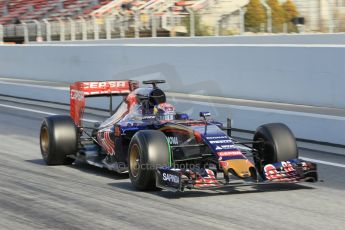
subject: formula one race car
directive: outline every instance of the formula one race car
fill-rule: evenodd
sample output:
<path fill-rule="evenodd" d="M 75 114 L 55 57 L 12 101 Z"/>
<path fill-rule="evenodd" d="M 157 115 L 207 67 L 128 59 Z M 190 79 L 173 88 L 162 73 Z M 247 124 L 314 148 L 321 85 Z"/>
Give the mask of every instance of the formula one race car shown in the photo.
<path fill-rule="evenodd" d="M 138 81 L 109 81 L 96 82 L 76 82 L 70 86 L 70 116 L 50 116 L 44 119 L 41 127 L 40 138 L 40 145 L 43 158 L 48 165 L 56 165 L 71 164 L 76 160 L 81 161 L 121 173 L 128 172 L 132 184 L 139 190 L 149 190 L 157 187 L 175 191 L 182 191 L 186 189 L 206 189 L 232 186 L 251 185 L 273 183 L 290 183 L 302 181 L 317 181 L 316 164 L 299 159 L 295 138 L 290 130 L 286 125 L 279 123 L 264 124 L 257 129 L 251 142 L 240 142 L 231 137 L 231 119 L 224 127 L 222 123 L 212 120 L 209 112 L 200 112 L 200 119 L 190 119 L 187 114 L 176 112 L 174 106 L 166 102 L 166 94 L 156 85 L 165 81 L 159 80 L 152 80 L 142 82 L 152 86 L 140 88 Z M 103 122 L 92 127 L 83 126 L 83 116 L 85 108 L 85 97 L 109 96 L 111 105 L 113 96 L 122 96 L 123 100 L 114 111 L 110 108 L 111 116 Z"/>

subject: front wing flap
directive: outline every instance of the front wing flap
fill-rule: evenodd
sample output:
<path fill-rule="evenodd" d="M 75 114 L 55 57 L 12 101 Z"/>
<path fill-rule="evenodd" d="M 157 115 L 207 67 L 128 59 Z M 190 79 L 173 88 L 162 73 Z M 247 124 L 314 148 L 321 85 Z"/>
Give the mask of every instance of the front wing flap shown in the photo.
<path fill-rule="evenodd" d="M 318 177 L 317 176 L 317 164 L 309 162 L 298 159 L 292 159 L 292 160 L 274 163 L 275 164 L 268 164 L 264 166 L 263 172 L 263 176 L 265 180 L 275 182 L 297 182 L 302 180 L 307 181 L 317 181 Z"/>

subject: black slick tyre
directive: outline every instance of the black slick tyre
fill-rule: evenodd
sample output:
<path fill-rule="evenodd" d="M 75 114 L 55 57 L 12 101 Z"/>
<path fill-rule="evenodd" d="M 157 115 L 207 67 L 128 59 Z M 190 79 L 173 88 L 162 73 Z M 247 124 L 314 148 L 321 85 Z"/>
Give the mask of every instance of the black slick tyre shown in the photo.
<path fill-rule="evenodd" d="M 129 175 L 131 182 L 136 189 L 141 190 L 152 190 L 156 189 L 156 181 L 155 172 L 157 167 L 165 166 L 169 165 L 170 155 L 169 146 L 166 137 L 162 132 L 154 130 L 142 130 L 144 131 L 139 131 L 133 136 L 129 146 L 128 153 L 128 161 Z"/>
<path fill-rule="evenodd" d="M 293 159 L 298 158 L 298 151 L 296 141 L 294 136 L 290 129 L 284 124 L 280 123 L 270 123 L 258 127 L 254 135 L 253 141 L 255 142 L 258 141 L 262 143 L 254 143 L 252 147 L 258 151 L 256 157 L 254 157 L 254 161 L 257 169 L 258 169 L 262 172 L 264 165 Z"/>
<path fill-rule="evenodd" d="M 40 143 L 41 153 L 43 158 L 47 165 L 61 165 L 72 164 L 74 160 L 66 156 L 76 154 L 77 150 L 77 130 L 75 125 L 73 121 L 70 116 L 55 115 L 47 117 L 43 120 L 40 131 Z"/>

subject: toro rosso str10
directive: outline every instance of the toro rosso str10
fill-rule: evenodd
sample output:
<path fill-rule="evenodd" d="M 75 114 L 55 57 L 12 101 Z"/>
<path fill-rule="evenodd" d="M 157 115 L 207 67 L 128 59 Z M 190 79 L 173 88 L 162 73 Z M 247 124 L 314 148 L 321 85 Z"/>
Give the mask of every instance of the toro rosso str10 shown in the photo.
<path fill-rule="evenodd" d="M 186 189 L 205 189 L 235 186 L 274 183 L 293 183 L 301 181 L 317 181 L 316 164 L 299 159 L 295 138 L 290 130 L 286 125 L 279 123 L 266 124 L 257 128 L 252 141 L 241 142 L 231 137 L 231 120 L 224 127 L 222 123 L 213 120 L 208 112 L 200 112 L 200 119 L 190 119 L 187 114 L 176 112 L 175 107 L 167 102 L 165 93 L 156 85 L 165 81 L 159 80 L 143 81 L 148 87 L 140 87 L 137 81 L 124 80 L 126 81 L 75 82 L 70 87 L 70 116 L 50 116 L 45 118 L 42 124 L 40 132 L 40 145 L 43 158 L 48 165 L 72 164 L 76 160 L 81 161 L 121 173 L 127 172 L 134 187 L 140 190 L 149 190 L 157 187 L 175 191 L 182 191 Z M 103 122 L 90 127 L 83 125 L 83 118 L 86 97 L 109 96 L 111 106 L 113 96 L 123 97 L 122 101 L 114 111 L 110 105 L 111 116 Z"/>

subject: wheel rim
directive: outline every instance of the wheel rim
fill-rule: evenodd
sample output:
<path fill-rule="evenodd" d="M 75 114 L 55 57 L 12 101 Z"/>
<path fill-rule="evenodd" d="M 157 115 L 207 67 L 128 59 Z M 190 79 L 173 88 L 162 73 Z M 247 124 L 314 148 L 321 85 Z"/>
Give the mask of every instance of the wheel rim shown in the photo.
<path fill-rule="evenodd" d="M 47 157 L 47 153 L 49 148 L 49 136 L 47 127 L 43 127 L 41 131 L 40 137 L 40 141 L 42 153 L 43 157 L 45 158 Z"/>
<path fill-rule="evenodd" d="M 130 170 L 131 174 L 133 177 L 137 177 L 139 173 L 140 161 L 140 156 L 139 151 L 140 151 L 138 146 L 139 145 L 135 144 L 131 147 L 130 154 Z"/>

